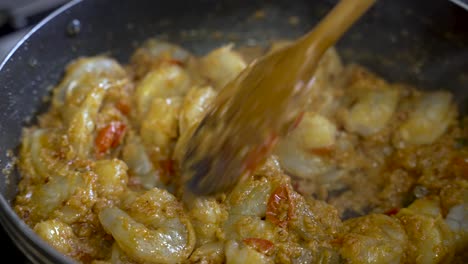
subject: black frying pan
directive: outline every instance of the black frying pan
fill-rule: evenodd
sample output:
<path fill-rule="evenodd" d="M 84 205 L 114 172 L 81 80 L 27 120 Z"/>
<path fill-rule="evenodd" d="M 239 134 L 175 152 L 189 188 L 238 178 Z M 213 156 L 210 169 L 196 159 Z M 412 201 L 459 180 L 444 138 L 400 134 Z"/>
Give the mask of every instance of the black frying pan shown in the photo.
<path fill-rule="evenodd" d="M 241 45 L 254 43 L 265 44 L 271 39 L 296 37 L 310 29 L 337 1 L 327 0 L 270 0 L 266 1 L 250 0 L 232 0 L 168 1 L 146 0 L 131 1 L 115 0 L 75 0 L 66 5 L 40 23 L 17 46 L 1 65 L 0 76 L 0 168 L 4 169 L 0 177 L 0 221 L 13 240 L 31 261 L 39 263 L 66 263 L 72 262 L 41 241 L 14 213 L 10 205 L 16 193 L 16 187 L 20 176 L 14 170 L 8 173 L 12 159 L 7 150 L 17 151 L 22 126 L 34 122 L 34 115 L 45 109 L 42 99 L 60 78 L 67 63 L 79 56 L 107 53 L 125 63 L 136 46 L 147 38 L 158 36 L 180 44 L 190 50 L 201 54 L 230 40 Z M 346 61 L 353 61 L 363 64 L 390 81 L 401 81 L 430 89 L 449 89 L 454 93 L 461 108 L 465 108 L 468 92 L 468 12 L 446 0 L 391 0 L 385 1 L 381 0 L 370 11 L 338 44 L 338 50 Z M 252 14 L 258 10 L 265 10 L 265 19 L 253 19 Z M 299 18 L 299 24 L 293 27 L 288 21 L 294 16 Z M 224 38 L 212 38 L 215 31 L 223 32 Z"/>

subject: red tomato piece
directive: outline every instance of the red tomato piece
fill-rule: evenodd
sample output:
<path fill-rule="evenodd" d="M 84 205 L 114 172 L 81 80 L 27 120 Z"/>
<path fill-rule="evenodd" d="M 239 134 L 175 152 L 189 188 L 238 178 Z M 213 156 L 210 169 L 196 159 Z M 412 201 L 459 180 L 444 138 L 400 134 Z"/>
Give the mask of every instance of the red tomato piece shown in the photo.
<path fill-rule="evenodd" d="M 274 246 L 273 242 L 270 241 L 265 239 L 257 238 L 247 238 L 243 240 L 244 243 L 259 252 L 267 255 L 271 253 L 274 248 Z"/>
<path fill-rule="evenodd" d="M 281 185 L 274 190 L 269 199 L 267 206 L 266 215 L 266 219 L 271 222 L 283 228 L 287 226 L 289 221 L 293 216 L 294 205 L 290 196 L 289 191 L 286 185 Z"/>
<path fill-rule="evenodd" d="M 120 144 L 127 126 L 122 122 L 118 121 L 114 121 L 109 124 L 100 130 L 99 130 L 95 140 L 96 149 L 99 154 L 102 154 L 106 152 L 111 148 L 115 148 Z"/>

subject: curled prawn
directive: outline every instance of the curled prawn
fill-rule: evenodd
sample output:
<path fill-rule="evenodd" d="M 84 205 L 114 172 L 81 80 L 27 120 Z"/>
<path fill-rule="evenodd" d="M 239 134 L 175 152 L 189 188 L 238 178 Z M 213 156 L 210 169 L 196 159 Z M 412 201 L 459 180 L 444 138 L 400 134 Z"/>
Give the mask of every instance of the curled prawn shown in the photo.
<path fill-rule="evenodd" d="M 82 105 L 78 109 L 71 120 L 67 133 L 71 148 L 78 157 L 85 159 L 89 155 L 91 146 L 93 146 L 94 131 L 96 126 L 96 118 L 105 95 L 105 89 L 96 86 L 86 97 Z"/>
<path fill-rule="evenodd" d="M 65 124 L 69 123 L 80 106 L 94 87 L 102 87 L 108 89 L 119 86 L 126 81 L 126 73 L 122 66 L 114 59 L 104 56 L 93 56 L 95 57 L 80 58 L 67 66 L 64 78 L 53 90 L 52 106 L 56 109 L 59 109 L 59 113 Z"/>
<path fill-rule="evenodd" d="M 195 242 L 195 234 L 191 223 L 185 214 L 181 205 L 172 194 L 162 189 L 154 188 L 136 197 L 133 197 L 127 201 L 128 205 L 126 211 L 116 207 L 108 207 L 103 209 L 99 214 L 99 219 L 105 230 L 113 236 L 120 249 L 131 258 L 146 263 L 179 263 L 188 258 L 194 248 Z"/>
<path fill-rule="evenodd" d="M 390 264 L 405 263 L 405 251 L 408 246 L 408 238 L 403 227 L 398 219 L 382 214 L 372 214 L 362 217 L 350 219 L 344 222 L 345 233 L 342 238 L 342 246 L 340 250 L 342 256 L 350 263 L 388 263 Z"/>
<path fill-rule="evenodd" d="M 450 263 L 453 258 L 455 247 L 453 234 L 446 222 L 442 218 L 439 201 L 437 199 L 423 198 L 415 201 L 409 206 L 400 210 L 396 216 L 402 224 L 407 234 L 410 246 L 407 252 L 409 262 L 418 264 L 421 263 L 427 264 L 438 263 Z"/>
<path fill-rule="evenodd" d="M 198 69 L 202 75 L 211 80 L 215 88 L 218 90 L 224 87 L 224 85 L 240 73 L 247 65 L 241 55 L 237 52 L 233 50 L 233 44 L 228 44 L 210 52 L 200 59 L 200 64 L 198 65 Z"/>
<path fill-rule="evenodd" d="M 33 129 L 26 130 L 23 136 L 23 141 L 21 147 L 21 154 L 20 159 L 23 178 L 29 180 L 33 184 L 41 182 L 49 176 L 55 173 L 54 168 L 61 165 L 58 157 L 59 135 L 57 132 L 52 129 L 46 129 L 40 128 L 32 130 Z"/>

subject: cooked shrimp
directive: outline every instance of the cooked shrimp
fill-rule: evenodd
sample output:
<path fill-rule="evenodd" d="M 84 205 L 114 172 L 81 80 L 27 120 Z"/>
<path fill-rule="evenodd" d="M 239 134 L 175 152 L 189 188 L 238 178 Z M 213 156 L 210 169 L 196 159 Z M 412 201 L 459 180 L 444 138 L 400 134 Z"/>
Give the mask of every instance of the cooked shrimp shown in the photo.
<path fill-rule="evenodd" d="M 342 239 L 343 243 L 340 251 L 342 255 L 348 263 L 388 263 L 397 264 L 405 262 L 405 252 L 408 246 L 408 239 L 404 229 L 397 219 L 381 214 L 372 214 L 365 216 L 344 221 L 345 233 Z"/>
<path fill-rule="evenodd" d="M 416 105 L 414 109 L 410 114 L 409 118 L 401 125 L 395 136 L 395 141 L 398 147 L 401 144 L 397 143 L 401 141 L 404 143 L 420 145 L 425 144 L 431 144 L 441 136 L 447 129 L 450 124 L 455 120 L 456 114 L 453 102 L 452 95 L 448 92 L 441 91 L 439 92 L 430 92 L 424 94 L 419 98 L 414 101 Z"/>
<path fill-rule="evenodd" d="M 70 121 L 78 107 L 82 104 L 83 101 L 94 87 L 100 87 L 106 90 L 114 86 L 122 84 L 126 79 L 126 72 L 117 61 L 112 58 L 101 56 L 94 56 L 96 57 L 81 58 L 68 65 L 63 79 L 53 90 L 52 106 L 57 109 L 60 109 L 59 113 L 66 124 Z"/>
<path fill-rule="evenodd" d="M 269 181 L 269 179 L 265 177 L 261 177 L 255 178 L 251 177 L 243 183 L 238 184 L 229 196 L 227 201 L 230 206 L 230 215 L 239 215 L 252 216 L 265 217 L 266 213 L 268 200 L 276 185 Z"/>
<path fill-rule="evenodd" d="M 104 88 L 96 87 L 91 90 L 77 110 L 71 120 L 67 133 L 71 148 L 71 151 L 79 158 L 84 159 L 88 158 L 93 145 L 96 116 L 103 101 L 105 93 Z"/>
<path fill-rule="evenodd" d="M 208 54 L 201 58 L 198 71 L 199 70 L 202 75 L 209 79 L 213 84 L 216 90 L 222 89 L 226 83 L 227 83 L 236 76 L 247 66 L 241 55 L 233 50 L 233 44 L 227 45 L 212 51 Z"/>
<path fill-rule="evenodd" d="M 137 118 L 139 120 L 143 120 L 146 113 L 150 108 L 154 98 L 165 98 L 181 96 L 185 94 L 190 87 L 190 78 L 185 69 L 177 65 L 165 64 L 149 72 L 137 86 L 134 94 Z"/>
<path fill-rule="evenodd" d="M 127 188 L 128 178 L 127 171 L 128 167 L 122 160 L 116 159 L 110 160 L 100 160 L 96 162 L 93 169 L 97 175 L 97 192 L 99 197 L 112 198 L 116 199 L 125 192 Z"/>
<path fill-rule="evenodd" d="M 54 219 L 40 222 L 34 226 L 34 231 L 43 239 L 52 246 L 61 252 L 69 256 L 74 256 L 78 255 L 78 249 L 79 239 L 73 232 L 72 227 L 58 220 Z"/>
<path fill-rule="evenodd" d="M 222 228 L 224 222 L 227 218 L 228 214 L 226 206 L 217 201 L 214 197 L 197 197 L 190 201 L 189 200 L 187 207 L 189 208 L 188 215 L 189 216 L 194 228 L 196 236 L 196 243 L 197 247 L 211 242 L 215 242 L 223 238 L 224 233 Z"/>
<path fill-rule="evenodd" d="M 204 86 L 201 88 L 194 86 L 187 94 L 182 104 L 179 116 L 179 137 L 175 145 L 172 159 L 176 161 L 180 161 L 186 150 L 187 144 L 196 128 L 203 118 L 208 108 L 216 95 L 216 91 L 210 86 Z"/>
<path fill-rule="evenodd" d="M 142 142 L 141 143 L 141 138 L 132 131 L 129 134 L 125 143 L 123 147 L 122 153 L 122 157 L 123 161 L 128 165 L 129 171 L 130 176 L 134 177 L 134 181 L 139 185 L 145 189 L 150 189 L 154 187 L 163 185 L 160 179 L 160 173 L 156 169 L 150 159 Z"/>
<path fill-rule="evenodd" d="M 418 264 L 449 263 L 453 257 L 454 251 L 454 239 L 449 227 L 441 216 L 439 204 L 437 200 L 423 199 L 419 199 L 414 202 L 407 208 L 403 208 L 397 215 L 404 227 L 408 237 L 409 242 L 408 253 L 408 262 Z"/>
<path fill-rule="evenodd" d="M 314 87 L 311 92 L 310 102 L 307 108 L 310 111 L 317 113 L 326 117 L 330 117 L 336 110 L 339 105 L 339 100 L 336 99 L 343 93 L 340 87 L 341 76 L 343 75 L 344 67 L 341 59 L 337 51 L 333 46 L 324 53 L 314 74 L 315 80 Z"/>
<path fill-rule="evenodd" d="M 275 155 L 276 153 L 283 168 L 294 175 L 304 178 L 312 178 L 317 175 L 325 173 L 333 168 L 333 165 L 328 162 L 321 154 L 329 153 L 334 149 L 337 135 L 337 129 L 334 123 L 325 117 L 311 112 L 305 112 L 299 124 L 289 135 L 279 142 L 275 150 Z"/>
<path fill-rule="evenodd" d="M 468 203 L 464 203 L 452 207 L 446 217 L 445 221 L 451 230 L 454 234 L 455 243 L 458 251 L 464 250 L 464 246 L 468 243 Z"/>
<path fill-rule="evenodd" d="M 140 134 L 143 144 L 152 156 L 159 160 L 169 159 L 172 152 L 172 145 L 177 137 L 178 136 L 179 108 L 180 110 L 181 99 L 177 97 L 169 98 L 158 98 L 154 98 L 148 111 L 145 115 L 141 123 Z"/>
<path fill-rule="evenodd" d="M 250 177 L 243 182 L 240 182 L 231 192 L 227 199 L 227 203 L 229 206 L 229 217 L 224 225 L 225 234 L 227 239 L 235 239 L 240 240 L 252 237 L 275 241 L 275 232 L 276 224 L 267 219 L 267 207 L 272 193 L 281 182 L 285 178 L 280 175 L 276 178 L 258 174 L 254 177 Z"/>
<path fill-rule="evenodd" d="M 154 188 L 126 202 L 125 211 L 117 207 L 112 207 L 104 208 L 99 214 L 99 219 L 105 230 L 113 236 L 120 249 L 130 257 L 139 261 L 147 263 L 179 263 L 188 258 L 194 249 L 195 241 L 195 236 L 192 225 L 183 210 L 182 206 L 173 195 L 164 190 Z"/>
<path fill-rule="evenodd" d="M 226 260 L 226 264 L 257 264 L 270 263 L 274 263 L 273 259 L 272 259 L 250 247 L 240 244 L 232 240 L 228 240 L 226 243 L 225 248 Z"/>
<path fill-rule="evenodd" d="M 454 166 L 450 166 L 454 168 L 455 166 L 456 174 L 462 177 L 444 186 L 440 192 L 439 196 L 440 198 L 442 213 L 445 217 L 445 222 L 453 233 L 455 242 L 456 251 L 456 255 L 465 255 L 465 258 L 468 259 L 468 253 L 465 249 L 468 244 L 468 179 L 466 179 L 466 164 L 464 159 L 462 159 L 463 162 Z M 458 158 L 454 160 L 458 163 Z"/>
<path fill-rule="evenodd" d="M 342 229 L 342 224 L 336 209 L 329 205 L 328 205 L 321 201 L 315 200 L 311 198 L 307 199 L 295 192 L 291 190 L 290 198 L 294 207 L 294 211 L 292 213 L 289 225 L 290 229 L 294 230 L 299 236 L 308 241 L 314 241 L 322 246 L 329 246 L 329 244 Z"/>
<path fill-rule="evenodd" d="M 345 114 L 345 127 L 351 132 L 355 132 L 363 136 L 368 136 L 383 130 L 395 112 L 397 106 L 399 95 L 398 90 L 385 87 L 380 89 L 368 89 L 364 91 L 353 91 L 356 95 L 356 101 Z"/>
<path fill-rule="evenodd" d="M 205 244 L 200 247 L 196 248 L 194 252 L 190 255 L 189 263 L 201 263 L 220 264 L 225 263 L 224 247 L 224 243 L 222 242 L 216 242 L 212 243 L 209 243 Z"/>
<path fill-rule="evenodd" d="M 49 129 L 39 128 L 37 129 L 29 129 L 24 131 L 21 147 L 21 152 L 20 161 L 22 165 L 21 168 L 23 175 L 23 179 L 27 179 L 32 184 L 36 184 L 54 173 L 54 167 L 63 165 L 61 161 L 57 158 L 59 151 L 60 141 L 59 130 L 55 129 Z"/>
<path fill-rule="evenodd" d="M 214 89 L 210 86 L 206 86 L 204 87 L 194 87 L 189 90 L 184 99 L 181 109 L 179 119 L 179 125 L 180 133 L 182 134 L 189 128 L 199 123 L 204 116 L 206 111 L 215 97 L 216 93 Z"/>
<path fill-rule="evenodd" d="M 136 78 L 139 79 L 146 75 L 150 71 L 158 67 L 162 64 L 169 64 L 182 65 L 186 64 L 191 57 L 190 53 L 186 50 L 179 46 L 172 43 L 154 39 L 150 39 L 145 41 L 142 46 L 137 49 L 134 53 L 131 58 L 131 64 L 135 72 Z"/>
<path fill-rule="evenodd" d="M 27 215 L 27 221 L 31 221 L 35 222 L 44 220 L 48 218 L 56 218 L 66 223 L 72 223 L 78 221 L 84 221 L 95 203 L 97 198 L 95 194 L 95 183 L 96 179 L 94 173 L 90 172 L 81 173 L 73 170 L 67 167 L 63 167 L 56 171 L 57 175 L 47 178 L 47 183 L 28 186 L 23 194 L 17 198 L 17 202 L 16 209 L 21 212 Z M 34 210 L 30 210 L 27 208 L 34 208 Z"/>

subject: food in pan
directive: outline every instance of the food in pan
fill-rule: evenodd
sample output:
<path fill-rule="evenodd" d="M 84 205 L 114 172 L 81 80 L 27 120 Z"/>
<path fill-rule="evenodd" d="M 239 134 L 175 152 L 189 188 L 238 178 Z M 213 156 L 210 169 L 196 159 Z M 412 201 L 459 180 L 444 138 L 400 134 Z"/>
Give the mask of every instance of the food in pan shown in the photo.
<path fill-rule="evenodd" d="M 151 39 L 137 49 L 125 65 L 108 56 L 83 57 L 70 62 L 61 81 L 53 88 L 48 111 L 39 115 L 37 124 L 24 128 L 18 164 L 22 177 L 14 206 L 16 212 L 42 239 L 64 254 L 82 263 L 427 263 L 466 263 L 468 242 L 468 124 L 459 113 L 452 94 L 446 91 L 421 90 L 405 84 L 390 82 L 362 66 L 343 63 L 334 47 L 325 54 L 314 77 L 316 86 L 308 107 L 297 119 L 297 127 L 277 144 L 273 155 L 258 169 L 228 192 L 208 197 L 196 197 L 184 192 L 180 185 L 178 163 L 191 134 L 224 84 L 239 73 L 250 61 L 231 43 L 202 55 L 195 55 L 172 43 Z M 271 49 L 285 44 L 277 42 Z"/>

